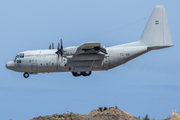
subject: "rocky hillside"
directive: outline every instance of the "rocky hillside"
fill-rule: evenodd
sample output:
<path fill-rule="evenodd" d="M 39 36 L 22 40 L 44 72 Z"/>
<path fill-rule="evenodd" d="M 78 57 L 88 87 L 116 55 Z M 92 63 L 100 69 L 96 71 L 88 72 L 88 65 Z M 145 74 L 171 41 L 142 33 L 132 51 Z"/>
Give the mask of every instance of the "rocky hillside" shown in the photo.
<path fill-rule="evenodd" d="M 122 111 L 117 107 L 111 108 L 113 107 L 107 108 L 106 106 L 103 110 L 103 108 L 99 108 L 98 110 L 94 110 L 92 111 L 87 115 L 83 115 L 75 113 L 69 113 L 59 114 L 61 115 L 56 114 L 48 116 L 42 116 L 36 117 L 30 120 L 142 120 L 126 112 Z"/>
<path fill-rule="evenodd" d="M 180 118 L 175 118 L 171 117 L 166 119 L 160 119 L 163 120 L 180 120 Z"/>
<path fill-rule="evenodd" d="M 173 109 L 172 115 L 173 116 L 166 119 L 162 119 L 165 120 L 180 120 L 180 113 L 179 115 L 180 112 L 179 112 L 175 110 L 175 112 Z"/>

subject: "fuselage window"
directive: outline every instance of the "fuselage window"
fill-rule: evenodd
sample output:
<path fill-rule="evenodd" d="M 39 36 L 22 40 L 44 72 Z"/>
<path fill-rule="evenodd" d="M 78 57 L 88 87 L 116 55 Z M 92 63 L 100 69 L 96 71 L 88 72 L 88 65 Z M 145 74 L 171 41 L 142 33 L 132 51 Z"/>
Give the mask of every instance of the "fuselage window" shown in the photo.
<path fill-rule="evenodd" d="M 31 60 L 29 60 L 29 63 L 31 63 Z"/>
<path fill-rule="evenodd" d="M 45 64 L 48 65 L 48 63 Z"/>
<path fill-rule="evenodd" d="M 21 63 L 21 60 L 17 60 L 17 63 Z"/>

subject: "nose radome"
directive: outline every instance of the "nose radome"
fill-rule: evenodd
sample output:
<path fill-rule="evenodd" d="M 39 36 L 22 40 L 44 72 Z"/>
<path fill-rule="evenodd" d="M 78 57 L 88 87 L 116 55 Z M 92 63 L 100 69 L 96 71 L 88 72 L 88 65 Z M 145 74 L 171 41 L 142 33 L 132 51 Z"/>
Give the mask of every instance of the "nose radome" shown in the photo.
<path fill-rule="evenodd" d="M 15 69 L 15 65 L 14 61 L 11 61 L 6 64 L 6 68 L 9 69 L 14 70 Z"/>

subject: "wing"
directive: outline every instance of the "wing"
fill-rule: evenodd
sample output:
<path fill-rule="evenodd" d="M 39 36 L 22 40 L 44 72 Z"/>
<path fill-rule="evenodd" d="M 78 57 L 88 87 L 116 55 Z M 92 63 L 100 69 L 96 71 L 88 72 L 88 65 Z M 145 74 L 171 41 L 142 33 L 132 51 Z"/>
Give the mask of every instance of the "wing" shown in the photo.
<path fill-rule="evenodd" d="M 83 51 L 83 53 L 97 53 L 101 52 L 105 54 L 107 54 L 107 53 L 106 49 L 101 46 L 100 43 L 86 43 L 78 47 L 78 51 Z"/>
<path fill-rule="evenodd" d="M 100 60 L 104 59 L 104 56 L 105 58 L 107 53 L 106 49 L 101 46 L 100 43 L 86 43 L 78 47 L 72 47 L 64 48 L 64 55 L 68 60 L 75 61 L 87 61 L 96 60 Z"/>

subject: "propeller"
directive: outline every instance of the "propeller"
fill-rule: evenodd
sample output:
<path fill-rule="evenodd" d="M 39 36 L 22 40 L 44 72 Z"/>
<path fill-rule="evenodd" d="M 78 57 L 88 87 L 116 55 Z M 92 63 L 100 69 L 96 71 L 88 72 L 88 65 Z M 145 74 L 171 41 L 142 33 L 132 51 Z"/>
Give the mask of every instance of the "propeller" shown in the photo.
<path fill-rule="evenodd" d="M 50 43 L 49 49 L 54 49 L 54 44 L 55 43 L 52 43 L 52 47 Z"/>
<path fill-rule="evenodd" d="M 63 56 L 64 51 L 63 51 L 62 38 L 60 42 L 61 42 L 61 48 L 59 42 L 58 43 L 57 51 L 55 52 L 58 56 L 58 60 L 59 59 L 59 55 L 61 55 L 62 58 Z"/>

